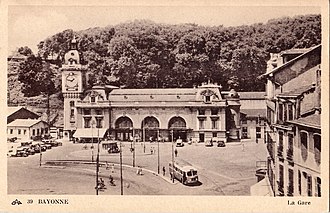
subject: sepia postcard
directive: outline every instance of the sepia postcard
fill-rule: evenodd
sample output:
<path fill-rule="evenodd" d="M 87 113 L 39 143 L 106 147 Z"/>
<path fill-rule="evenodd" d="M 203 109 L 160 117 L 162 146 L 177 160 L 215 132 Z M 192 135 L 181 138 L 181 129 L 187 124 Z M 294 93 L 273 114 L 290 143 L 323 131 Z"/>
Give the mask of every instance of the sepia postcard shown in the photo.
<path fill-rule="evenodd" d="M 276 1 L 180 0 L 167 1 L 131 0 L 97 1 L 0 0 L 1 40 L 1 69 L 2 131 L 0 187 L 0 212 L 321 212 L 329 212 L 329 3 L 324 0 L 311 1 L 303 0 Z"/>

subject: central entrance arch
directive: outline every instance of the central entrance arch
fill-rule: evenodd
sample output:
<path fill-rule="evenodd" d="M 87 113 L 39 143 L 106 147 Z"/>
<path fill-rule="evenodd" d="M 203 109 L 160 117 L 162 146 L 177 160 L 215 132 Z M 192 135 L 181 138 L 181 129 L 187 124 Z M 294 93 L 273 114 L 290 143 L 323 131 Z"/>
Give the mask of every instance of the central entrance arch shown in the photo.
<path fill-rule="evenodd" d="M 149 116 L 145 118 L 144 118 L 141 125 L 143 131 L 142 132 L 142 137 L 144 141 L 156 141 L 159 136 L 159 123 L 158 119 L 153 116 Z"/>
<path fill-rule="evenodd" d="M 170 119 L 168 125 L 168 129 L 171 131 L 173 131 L 173 139 L 174 141 L 179 138 L 180 138 L 184 141 L 187 141 L 187 129 L 185 120 L 181 117 L 179 116 L 175 116 Z"/>
<path fill-rule="evenodd" d="M 124 141 L 128 141 L 131 135 L 130 135 L 133 128 L 133 124 L 132 120 L 129 117 L 123 116 L 117 119 L 115 123 L 115 139 L 118 140 Z"/>

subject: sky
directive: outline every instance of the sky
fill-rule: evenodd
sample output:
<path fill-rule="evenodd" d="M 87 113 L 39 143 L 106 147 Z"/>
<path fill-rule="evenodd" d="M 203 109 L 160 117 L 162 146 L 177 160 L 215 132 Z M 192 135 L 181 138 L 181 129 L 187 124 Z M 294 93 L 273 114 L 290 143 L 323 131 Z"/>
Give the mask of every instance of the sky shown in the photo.
<path fill-rule="evenodd" d="M 74 31 L 86 29 L 93 27 L 103 27 L 109 25 L 113 25 L 138 19 L 147 19 L 159 23 L 175 24 L 184 23 L 194 23 L 200 25 L 216 26 L 220 25 L 227 26 L 231 26 L 248 25 L 256 23 L 264 23 L 271 19 L 286 16 L 292 17 L 296 15 L 317 14 L 321 13 L 320 7 L 312 6 L 213 6 L 191 6 L 187 5 L 183 6 L 32 6 L 22 6 L 17 5 L 13 6 L 8 6 L 8 53 L 17 48 L 23 46 L 28 46 L 37 54 L 37 44 L 41 41 L 50 36 L 67 29 L 73 29 Z"/>

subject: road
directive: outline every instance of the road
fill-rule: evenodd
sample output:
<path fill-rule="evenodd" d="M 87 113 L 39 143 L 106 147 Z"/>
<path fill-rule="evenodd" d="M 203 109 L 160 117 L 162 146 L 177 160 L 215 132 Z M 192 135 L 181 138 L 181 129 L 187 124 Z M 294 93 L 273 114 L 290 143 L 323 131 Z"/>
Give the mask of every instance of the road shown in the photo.
<path fill-rule="evenodd" d="M 198 169 L 199 180 L 201 184 L 194 186 L 185 186 L 175 181 L 174 185 L 170 180 L 168 173 L 168 164 L 171 160 L 171 152 L 172 148 L 170 143 L 160 143 L 158 149 L 158 143 L 145 143 L 146 147 L 146 151 L 144 154 L 143 143 L 136 144 L 136 158 L 135 160 L 136 166 L 142 166 L 144 175 L 140 176 L 136 175 L 136 168 L 132 168 L 133 155 L 130 149 L 131 143 L 122 143 L 123 157 L 123 180 L 124 195 L 228 195 L 232 196 L 239 195 L 249 195 L 250 186 L 256 183 L 255 170 L 255 162 L 259 160 L 265 160 L 267 155 L 265 144 L 246 141 L 242 143 L 227 143 L 227 147 L 206 147 L 202 144 L 185 145 L 184 147 L 175 147 L 178 151 L 178 156 L 175 158 L 187 161 Z M 39 154 L 26 157 L 14 157 L 8 158 L 8 194 L 95 194 L 95 166 L 82 164 L 67 166 L 51 166 L 43 165 L 39 168 Z M 62 147 L 54 147 L 42 154 L 42 162 L 53 160 L 91 160 L 92 151 L 90 148 L 91 144 L 88 144 L 88 149 L 83 149 L 83 144 L 74 144 L 70 142 L 64 142 Z M 100 156 L 100 162 L 107 162 L 115 164 L 115 172 L 113 173 L 103 167 L 100 168 L 100 175 L 106 182 L 107 188 L 98 194 L 109 194 L 120 195 L 120 189 L 119 154 L 109 154 L 104 150 L 101 149 Z M 158 151 L 160 158 L 160 171 L 162 174 L 162 167 L 166 166 L 166 175 L 157 175 L 158 167 Z M 111 187 L 107 182 L 109 174 L 113 175 L 116 185 Z M 96 158 L 96 151 L 93 149 L 94 161 Z M 151 154 L 150 149 L 156 150 Z"/>

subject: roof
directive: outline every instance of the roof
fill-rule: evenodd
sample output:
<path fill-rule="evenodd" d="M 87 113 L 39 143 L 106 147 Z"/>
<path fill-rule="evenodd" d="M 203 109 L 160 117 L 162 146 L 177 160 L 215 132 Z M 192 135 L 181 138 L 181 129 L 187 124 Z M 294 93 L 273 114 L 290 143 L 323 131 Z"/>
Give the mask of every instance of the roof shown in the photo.
<path fill-rule="evenodd" d="M 306 92 L 310 91 L 310 90 L 315 88 L 315 84 L 310 84 L 312 85 L 303 86 L 298 88 L 291 91 L 289 91 L 276 95 L 279 97 L 296 97 L 301 95 Z"/>
<path fill-rule="evenodd" d="M 285 50 L 279 53 L 282 55 L 287 54 L 302 54 L 310 50 L 312 48 L 297 48 L 299 49 L 295 48 L 297 49 L 291 49 Z"/>
<path fill-rule="evenodd" d="M 128 101 L 126 102 L 135 101 L 139 101 L 143 102 L 150 101 L 168 101 L 173 102 L 177 101 L 181 102 L 190 101 L 195 101 L 197 92 L 197 89 L 191 88 L 179 88 L 175 89 L 171 88 L 166 88 L 162 89 L 116 89 L 111 92 L 109 98 L 111 102 L 118 101 Z"/>
<path fill-rule="evenodd" d="M 241 109 L 240 112 L 247 115 L 247 117 L 258 117 L 258 116 L 262 117 L 266 117 L 266 109 Z"/>
<path fill-rule="evenodd" d="M 24 107 L 7 107 L 7 116 L 9 116 L 14 113 L 18 111 Z"/>
<path fill-rule="evenodd" d="M 17 119 L 11 122 L 12 123 L 7 124 L 7 127 L 29 127 L 33 126 L 38 123 L 41 122 L 47 123 L 38 119 Z"/>
<path fill-rule="evenodd" d="M 247 99 L 245 100 L 256 99 L 265 99 L 265 92 L 239 92 L 240 99 L 242 100 Z"/>
<path fill-rule="evenodd" d="M 317 113 L 304 117 L 299 118 L 295 120 L 289 121 L 287 122 L 292 123 L 297 125 L 304 126 L 314 128 L 321 129 L 321 115 Z"/>
<path fill-rule="evenodd" d="M 7 109 L 7 116 L 9 116 L 20 110 L 22 110 L 22 109 L 30 112 L 31 113 L 36 115 L 36 117 L 40 117 L 39 115 L 32 111 L 26 108 L 21 106 L 11 107 L 8 106 Z"/>
<path fill-rule="evenodd" d="M 321 44 L 316 46 L 312 48 L 311 48 L 307 51 L 293 59 L 282 65 L 278 67 L 277 67 L 271 71 L 260 76 L 258 78 L 260 77 L 267 76 L 276 72 L 282 69 L 298 60 L 302 58 L 306 55 L 318 49 L 319 48 L 321 48 Z M 288 49 L 287 51 L 289 51 Z"/>

